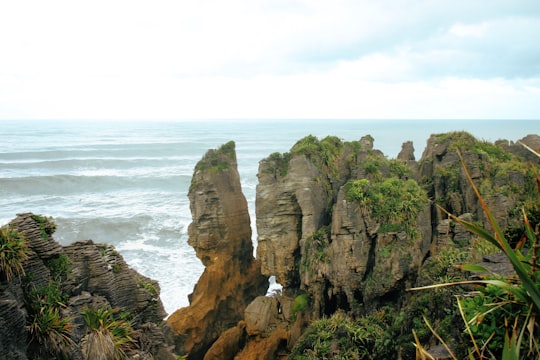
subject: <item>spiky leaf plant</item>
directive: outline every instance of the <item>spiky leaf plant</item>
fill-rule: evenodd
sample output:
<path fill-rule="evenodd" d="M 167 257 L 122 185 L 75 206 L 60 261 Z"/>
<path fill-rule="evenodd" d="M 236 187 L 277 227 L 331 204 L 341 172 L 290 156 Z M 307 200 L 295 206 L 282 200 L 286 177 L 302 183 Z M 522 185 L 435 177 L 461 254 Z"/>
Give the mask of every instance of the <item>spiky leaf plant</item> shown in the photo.
<path fill-rule="evenodd" d="M 540 316 L 540 264 L 538 260 L 540 249 L 538 238 L 538 229 L 534 230 L 529 222 L 525 210 L 522 211 L 525 228 L 525 235 L 518 247 L 512 248 L 473 181 L 460 153 L 458 152 L 467 177 L 491 226 L 491 232 L 476 224 L 463 220 L 448 212 L 449 217 L 471 232 L 490 243 L 506 255 L 517 276 L 502 276 L 491 273 L 486 269 L 477 265 L 463 265 L 462 270 L 484 273 L 480 280 L 458 282 L 429 286 L 415 289 L 430 289 L 442 286 L 465 285 L 476 285 L 475 291 L 458 298 L 457 304 L 464 321 L 466 333 L 470 336 L 471 344 L 468 359 L 540 359 L 540 346 L 537 340 L 540 336 L 540 324 L 536 321 Z M 429 354 L 417 340 L 418 358 L 429 358 Z M 540 177 L 535 173 L 537 182 L 540 190 Z"/>
<path fill-rule="evenodd" d="M 30 336 L 30 347 L 37 357 L 65 359 L 68 359 L 72 349 L 75 345 L 74 341 L 70 338 L 70 332 L 73 327 L 70 321 L 70 318 L 62 317 L 58 308 L 45 306 L 40 308 L 37 312 L 31 315 L 31 321 L 27 328 Z"/>
<path fill-rule="evenodd" d="M 23 261 L 27 259 L 29 250 L 23 235 L 15 229 L 8 225 L 1 227 L 0 228 L 0 274 L 3 274 L 5 280 L 10 281 L 14 278 L 24 275 Z"/>
<path fill-rule="evenodd" d="M 127 320 L 120 315 L 118 309 L 106 308 L 89 308 L 81 311 L 88 331 L 82 342 L 82 352 L 87 360 L 101 359 L 106 360 L 122 359 L 127 357 L 127 353 L 135 349 L 136 345 L 134 338 L 135 332 L 132 327 L 131 321 Z"/>

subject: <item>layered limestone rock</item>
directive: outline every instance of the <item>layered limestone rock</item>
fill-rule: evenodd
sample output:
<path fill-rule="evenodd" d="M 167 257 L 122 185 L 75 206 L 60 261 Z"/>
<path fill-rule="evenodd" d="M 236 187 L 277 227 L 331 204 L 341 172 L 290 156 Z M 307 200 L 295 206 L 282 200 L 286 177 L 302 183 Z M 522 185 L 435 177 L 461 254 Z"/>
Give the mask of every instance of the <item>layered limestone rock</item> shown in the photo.
<path fill-rule="evenodd" d="M 258 177 L 257 202 L 258 257 L 265 275 L 274 275 L 283 288 L 283 296 L 291 299 L 304 292 L 310 297 L 309 310 L 312 318 L 330 315 L 339 309 L 354 315 L 366 314 L 385 304 L 398 305 L 403 301 L 406 288 L 414 286 L 418 272 L 427 258 L 444 246 L 468 246 L 473 239 L 468 232 L 449 221 L 443 209 L 463 218 L 487 222 L 465 174 L 458 150 L 473 179 L 481 190 L 500 224 L 511 225 L 511 215 L 535 184 L 524 159 L 513 156 L 520 153 L 514 144 L 496 145 L 474 139 L 470 134 L 458 132 L 431 136 L 420 161 L 415 162 L 412 142 L 405 143 L 397 159 L 388 161 L 380 151 L 373 149 L 373 139 L 367 135 L 357 142 L 343 143 L 330 137 L 320 140 L 310 137 L 300 140 L 289 153 L 272 155 L 260 162 Z M 404 189 L 412 183 L 419 192 L 415 195 L 426 199 L 413 211 L 405 193 L 398 194 L 400 188 Z M 402 207 L 402 219 L 382 214 L 384 207 L 403 195 L 403 199 L 391 206 Z M 277 317 L 260 314 L 254 321 L 251 313 L 246 315 L 246 322 L 257 325 L 275 323 Z M 529 136 L 522 140 L 535 147 L 537 136 Z M 351 195 L 351 186 L 358 186 L 359 190 Z M 376 184 L 381 193 L 370 192 Z"/>
<path fill-rule="evenodd" d="M 393 165 L 387 161 L 381 152 L 373 149 L 373 139 L 368 135 L 357 142 L 343 143 L 331 137 L 319 140 L 308 137 L 298 142 L 289 153 L 279 157 L 274 155 L 260 162 L 258 177 L 257 200 L 258 256 L 262 263 L 262 270 L 265 275 L 275 275 L 277 282 L 283 285 L 284 295 L 294 297 L 301 291 L 307 292 L 311 298 L 312 315 L 316 318 L 331 313 L 340 307 L 350 310 L 354 307 L 359 312 L 367 310 L 363 304 L 375 307 L 378 299 L 402 292 L 411 282 L 429 248 L 431 235 L 428 227 L 418 231 L 418 236 L 412 239 L 403 231 L 378 234 L 381 224 L 365 206 L 348 199 L 346 183 L 360 179 L 369 179 L 375 181 L 380 178 L 391 177 Z M 399 163 L 404 167 L 415 165 L 412 144 L 406 143 Z M 430 224 L 429 212 L 427 205 L 416 220 Z"/>
<path fill-rule="evenodd" d="M 230 142 L 215 150 L 209 150 L 196 166 L 188 195 L 192 214 L 192 222 L 189 227 L 189 244 L 194 247 L 197 255 L 205 265 L 205 269 L 189 298 L 191 304 L 174 312 L 167 321 L 175 332 L 178 352 L 182 354 L 188 354 L 190 359 L 201 359 L 210 347 L 226 329 L 234 328 L 243 317 L 246 306 L 256 297 L 264 294 L 268 286 L 268 279 L 261 275 L 259 262 L 254 259 L 253 254 L 250 219 L 246 200 L 241 190 L 240 178 L 238 173 L 234 142 Z M 229 337 L 240 340 L 244 333 L 241 327 Z M 227 343 L 221 346 L 223 352 L 234 346 Z"/>
<path fill-rule="evenodd" d="M 470 134 L 463 132 L 432 135 L 428 140 L 420 162 L 418 180 L 425 183 L 426 190 L 434 203 L 432 210 L 433 218 L 432 225 L 434 229 L 448 221 L 446 211 L 458 216 L 465 215 L 481 223 L 484 228 L 490 229 L 489 223 L 465 174 L 464 165 L 468 170 L 472 179 L 478 188 L 499 225 L 504 229 L 522 220 L 518 217 L 514 218 L 509 215 L 518 208 L 520 203 L 535 189 L 535 184 L 529 172 L 529 164 L 531 152 L 521 145 L 502 141 L 492 144 L 477 140 Z M 438 245 L 448 245 L 449 239 L 454 243 L 464 245 L 470 241 L 471 236 L 461 229 L 451 226 L 446 233 L 433 230 L 432 251 L 436 253 Z M 540 136 L 530 135 L 518 142 L 528 143 L 533 148 L 540 143 Z M 539 159 L 535 157 L 534 161 L 538 163 Z M 459 158 L 460 153 L 463 161 Z"/>
<path fill-rule="evenodd" d="M 300 242 L 324 224 L 324 218 L 330 195 L 318 180 L 325 175 L 305 156 L 292 157 L 288 165 L 289 170 L 283 178 L 275 176 L 266 170 L 277 165 L 264 162 L 260 163 L 259 178 L 256 195 L 256 206 L 258 237 L 257 253 L 262 262 L 262 272 L 268 276 L 274 275 L 277 281 L 286 288 L 298 287 L 300 283 L 298 268 L 298 257 L 300 249 Z"/>
<path fill-rule="evenodd" d="M 159 296 L 159 287 L 157 282 L 141 275 L 129 267 L 113 247 L 88 241 L 82 241 L 63 247 L 53 239 L 55 226 L 51 219 L 41 216 L 28 213 L 20 214 L 5 227 L 10 231 L 21 235 L 27 245 L 27 253 L 23 263 L 23 273 L 7 282 L 5 275 L 0 277 L 0 359 L 59 358 L 62 353 L 70 359 L 82 359 L 83 340 L 87 334 L 87 325 L 81 312 L 90 309 L 118 309 L 132 318 L 133 338 L 132 348 L 126 355 L 144 358 L 175 359 L 165 334 L 170 330 L 161 322 L 166 315 Z M 46 314 L 52 314 L 54 321 L 67 322 L 63 327 L 50 329 L 45 324 Z"/>

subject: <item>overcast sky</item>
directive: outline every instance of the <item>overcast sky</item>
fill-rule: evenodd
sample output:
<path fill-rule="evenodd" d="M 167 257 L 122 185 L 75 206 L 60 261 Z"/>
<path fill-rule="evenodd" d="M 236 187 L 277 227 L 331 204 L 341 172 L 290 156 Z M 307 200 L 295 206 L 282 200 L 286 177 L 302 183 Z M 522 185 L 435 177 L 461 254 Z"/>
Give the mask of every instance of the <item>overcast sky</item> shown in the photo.
<path fill-rule="evenodd" d="M 279 118 L 381 118 L 430 119 L 475 118 L 540 119 L 540 0 L 303 0 L 295 1 L 275 0 L 77 1 L 0 1 L 0 119 L 116 119 Z"/>

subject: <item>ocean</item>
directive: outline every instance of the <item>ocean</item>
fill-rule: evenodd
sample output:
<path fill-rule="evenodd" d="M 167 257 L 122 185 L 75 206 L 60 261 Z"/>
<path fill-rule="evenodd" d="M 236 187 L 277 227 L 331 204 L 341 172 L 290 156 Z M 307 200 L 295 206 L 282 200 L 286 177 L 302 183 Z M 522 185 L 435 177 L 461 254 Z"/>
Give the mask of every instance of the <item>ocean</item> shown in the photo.
<path fill-rule="evenodd" d="M 187 195 L 194 167 L 208 149 L 216 148 L 231 140 L 235 141 L 242 187 L 248 203 L 253 229 L 253 240 L 256 247 L 255 206 L 258 162 L 274 152 L 286 152 L 300 139 L 308 135 L 323 137 L 333 135 L 347 141 L 360 139 L 363 135 L 370 135 L 375 139 L 374 148 L 381 150 L 389 158 L 396 158 L 404 141 L 413 141 L 416 158 L 420 158 L 430 135 L 452 131 L 467 131 L 480 140 L 495 141 L 501 139 L 516 141 L 530 134 L 540 134 L 540 121 L 462 120 L 329 120 L 159 121 L 0 121 L 0 225 L 6 224 L 19 213 L 30 212 L 52 217 L 57 225 L 56 240 L 65 245 L 78 240 L 90 239 L 114 245 L 131 267 L 160 283 L 162 301 L 168 314 L 188 304 L 188 296 L 203 270 L 203 266 L 187 242 L 187 228 L 191 220 Z"/>

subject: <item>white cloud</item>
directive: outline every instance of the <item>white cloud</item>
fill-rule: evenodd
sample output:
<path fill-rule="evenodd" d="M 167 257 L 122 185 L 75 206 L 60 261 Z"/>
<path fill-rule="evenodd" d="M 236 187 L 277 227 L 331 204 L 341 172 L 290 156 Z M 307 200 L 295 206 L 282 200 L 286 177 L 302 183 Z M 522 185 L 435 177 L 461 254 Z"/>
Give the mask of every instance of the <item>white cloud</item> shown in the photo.
<path fill-rule="evenodd" d="M 472 37 L 481 38 L 486 34 L 490 26 L 488 22 L 483 22 L 478 24 L 465 24 L 459 23 L 454 25 L 449 29 L 449 33 L 456 36 L 461 37 Z"/>
<path fill-rule="evenodd" d="M 515 2 L 481 0 L 473 2 L 463 0 L 447 3 L 424 1 L 309 0 L 153 1 L 97 1 L 92 2 L 52 1 L 1 2 L 0 8 L 0 118 L 148 118 L 353 117 L 540 117 L 540 107 L 537 103 L 540 73 L 540 52 L 535 38 L 540 30 L 540 11 L 535 1 L 519 0 Z"/>

